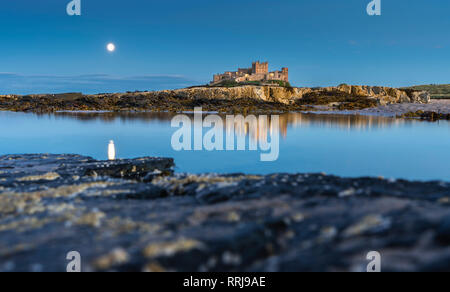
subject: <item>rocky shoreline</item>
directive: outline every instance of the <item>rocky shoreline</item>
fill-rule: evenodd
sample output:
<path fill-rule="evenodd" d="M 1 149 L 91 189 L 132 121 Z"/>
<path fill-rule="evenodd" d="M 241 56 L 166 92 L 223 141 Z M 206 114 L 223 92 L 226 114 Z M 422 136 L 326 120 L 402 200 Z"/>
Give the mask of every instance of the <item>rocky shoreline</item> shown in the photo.
<path fill-rule="evenodd" d="M 0 271 L 66 271 L 66 254 L 71 251 L 81 252 L 83 271 L 365 271 L 367 263 L 366 256 L 370 250 L 382 253 L 382 271 L 450 271 L 450 184 L 446 182 L 416 182 L 378 178 L 343 178 L 321 174 L 276 174 L 265 176 L 237 174 L 223 175 L 207 174 L 203 175 L 173 174 L 174 160 L 166 158 L 145 158 L 130 160 L 100 161 L 77 155 L 10 155 L 0 157 Z"/>
<path fill-rule="evenodd" d="M 306 111 L 308 112 L 318 114 L 330 114 L 349 115 L 368 116 L 389 117 L 398 118 L 417 119 L 431 121 L 446 120 L 450 120 L 450 100 L 433 100 L 426 104 L 420 103 L 401 103 L 362 109 L 358 110 L 342 110 L 338 111 L 327 108 L 318 108 L 314 111 Z"/>
<path fill-rule="evenodd" d="M 12 95 L 0 95 L 0 110 L 44 113 L 62 111 L 150 111 L 157 112 L 164 111 L 175 112 L 192 111 L 194 107 L 202 107 L 207 111 L 216 111 L 222 113 L 267 113 L 315 110 L 317 106 L 325 106 L 335 110 L 357 110 L 398 103 L 429 103 L 430 95 L 424 91 L 405 90 L 383 87 L 357 86 L 342 85 L 337 87 L 317 88 L 302 88 L 271 86 L 252 86 L 248 85 L 230 88 L 222 87 L 199 87 L 151 92 L 136 92 L 90 95 L 84 95 L 80 93 L 49 95 L 28 95 L 24 96 Z"/>
<path fill-rule="evenodd" d="M 399 116 L 399 117 L 404 118 L 417 118 L 422 120 L 433 121 L 446 120 L 450 120 L 450 113 L 443 113 L 430 111 L 426 111 L 418 110 L 420 111 L 413 112 L 409 112 Z"/>

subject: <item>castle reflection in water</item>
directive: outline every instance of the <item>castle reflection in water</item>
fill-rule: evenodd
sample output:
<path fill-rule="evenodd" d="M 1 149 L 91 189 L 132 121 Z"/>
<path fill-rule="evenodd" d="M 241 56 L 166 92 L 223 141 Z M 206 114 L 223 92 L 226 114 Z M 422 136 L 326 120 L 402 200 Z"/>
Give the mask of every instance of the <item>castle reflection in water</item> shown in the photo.
<path fill-rule="evenodd" d="M 380 129 L 413 123 L 415 121 L 404 119 L 400 119 L 389 117 L 354 115 L 324 114 L 298 113 L 287 113 L 279 115 L 279 132 L 282 137 L 287 137 L 289 127 L 297 128 L 313 126 L 317 127 L 330 128 L 355 131 L 373 129 Z M 169 113 L 129 112 L 125 113 L 99 112 L 61 112 L 52 115 L 57 119 L 75 119 L 88 122 L 93 121 L 109 122 L 112 123 L 119 121 L 125 123 L 136 121 L 147 122 L 160 122 L 170 124 L 171 119 L 177 114 Z M 218 115 L 223 117 L 224 125 L 224 130 L 228 133 L 234 129 L 236 136 L 248 135 L 251 139 L 267 141 L 267 137 L 273 133 L 275 127 L 270 116 L 268 116 L 266 124 L 259 122 L 255 124 L 244 123 L 245 125 L 236 124 L 233 126 L 226 123 L 226 115 Z M 194 114 L 187 114 L 193 122 Z"/>

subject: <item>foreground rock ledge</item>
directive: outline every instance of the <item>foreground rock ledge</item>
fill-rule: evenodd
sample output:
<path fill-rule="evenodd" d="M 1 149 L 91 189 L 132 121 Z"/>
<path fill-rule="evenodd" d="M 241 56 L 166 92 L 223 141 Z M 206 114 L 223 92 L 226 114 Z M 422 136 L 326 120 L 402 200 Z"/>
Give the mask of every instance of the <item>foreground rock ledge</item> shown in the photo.
<path fill-rule="evenodd" d="M 66 254 L 71 251 L 80 251 L 83 271 L 364 271 L 367 265 L 366 256 L 369 251 L 379 251 L 382 256 L 382 270 L 387 271 L 435 271 L 450 270 L 450 186 L 447 182 L 416 182 L 387 180 L 380 178 L 365 178 L 351 179 L 319 174 L 276 174 L 267 176 L 233 175 L 202 175 L 172 174 L 173 163 L 171 159 L 148 158 L 102 162 L 78 155 L 13 155 L 0 157 L 0 271 L 66 271 Z"/>

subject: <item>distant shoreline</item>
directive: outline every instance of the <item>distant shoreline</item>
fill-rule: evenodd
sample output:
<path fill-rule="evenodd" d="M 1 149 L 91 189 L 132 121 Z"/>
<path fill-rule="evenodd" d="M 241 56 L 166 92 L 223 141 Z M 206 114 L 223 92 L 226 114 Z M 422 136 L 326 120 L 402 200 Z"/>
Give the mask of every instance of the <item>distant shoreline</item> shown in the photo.
<path fill-rule="evenodd" d="M 216 112 L 224 114 L 273 114 L 291 112 L 303 112 L 395 116 L 406 115 L 412 117 L 427 119 L 450 119 L 449 103 L 445 101 L 432 101 L 429 92 L 410 89 L 399 89 L 386 87 L 354 86 L 344 84 L 337 87 L 313 88 L 284 87 L 276 86 L 253 86 L 249 85 L 232 87 L 193 87 L 176 90 L 168 90 L 149 92 L 134 92 L 88 95 L 80 93 L 25 95 L 0 95 L 0 110 L 23 112 L 48 113 L 65 111 L 96 112 L 165 112 L 180 113 L 192 111 L 195 107 L 202 107 L 205 112 Z"/>
<path fill-rule="evenodd" d="M 425 112 L 432 112 L 446 115 L 450 114 L 450 100 L 433 100 L 427 104 L 409 103 L 393 104 L 371 108 L 369 108 L 358 110 L 331 111 L 327 110 L 321 111 L 314 111 L 310 113 L 323 114 L 330 114 L 353 115 L 374 116 L 393 117 L 397 117 L 408 114 L 412 113 L 416 113 L 420 111 Z"/>
<path fill-rule="evenodd" d="M 420 90 L 426 91 L 430 93 L 432 99 L 446 100 L 450 100 L 450 84 L 443 84 L 439 85 L 435 84 L 430 84 L 432 85 L 421 85 L 408 87 L 407 89 Z"/>

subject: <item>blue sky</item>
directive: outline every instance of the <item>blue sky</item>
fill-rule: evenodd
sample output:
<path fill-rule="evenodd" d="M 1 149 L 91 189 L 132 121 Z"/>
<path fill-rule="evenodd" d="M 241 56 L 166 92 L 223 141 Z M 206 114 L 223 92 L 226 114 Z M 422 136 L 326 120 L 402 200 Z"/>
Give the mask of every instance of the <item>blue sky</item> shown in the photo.
<path fill-rule="evenodd" d="M 325 86 L 343 83 L 394 86 L 437 83 L 450 83 L 450 0 L 382 0 L 382 16 L 371 17 L 366 14 L 366 7 L 370 0 L 211 0 L 82 0 L 82 16 L 67 16 L 65 7 L 71 0 L 15 0 L 0 2 L 0 93 L 19 93 L 81 91 L 91 93 L 96 92 L 174 88 L 209 82 L 212 74 L 250 65 L 253 60 L 269 61 L 272 70 L 288 65 L 292 84 L 299 86 Z M 108 42 L 115 42 L 117 51 L 111 54 L 104 49 Z"/>

